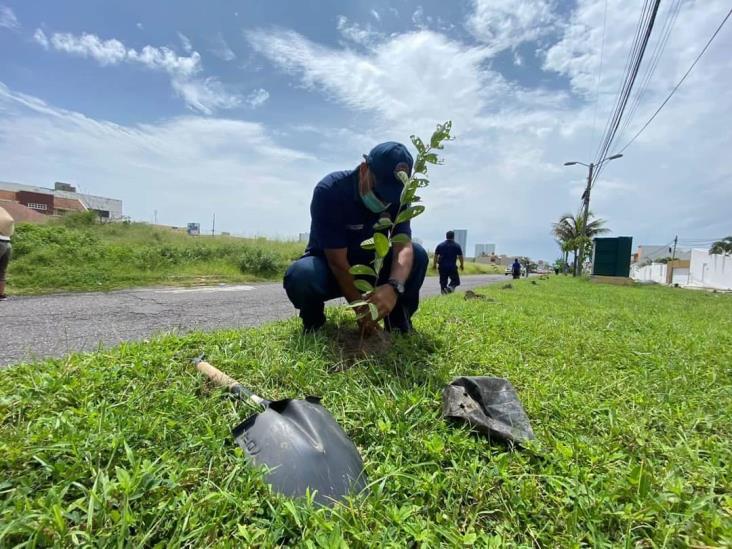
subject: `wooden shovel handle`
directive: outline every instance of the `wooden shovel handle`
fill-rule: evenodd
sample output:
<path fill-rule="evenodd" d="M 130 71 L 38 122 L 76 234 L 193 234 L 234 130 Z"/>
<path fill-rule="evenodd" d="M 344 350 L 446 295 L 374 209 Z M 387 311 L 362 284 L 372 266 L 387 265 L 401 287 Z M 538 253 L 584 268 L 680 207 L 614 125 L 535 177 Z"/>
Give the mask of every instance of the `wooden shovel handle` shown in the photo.
<path fill-rule="evenodd" d="M 195 365 L 198 371 L 206 376 L 217 385 L 228 389 L 231 391 L 235 386 L 241 385 L 237 381 L 210 364 L 204 361 L 200 361 Z"/>
<path fill-rule="evenodd" d="M 220 387 L 227 388 L 231 393 L 240 398 L 247 398 L 257 405 L 267 406 L 269 401 L 260 397 L 241 385 L 238 381 L 234 379 L 207 362 L 201 360 L 196 362 L 196 367 L 199 372 L 203 374 Z"/>

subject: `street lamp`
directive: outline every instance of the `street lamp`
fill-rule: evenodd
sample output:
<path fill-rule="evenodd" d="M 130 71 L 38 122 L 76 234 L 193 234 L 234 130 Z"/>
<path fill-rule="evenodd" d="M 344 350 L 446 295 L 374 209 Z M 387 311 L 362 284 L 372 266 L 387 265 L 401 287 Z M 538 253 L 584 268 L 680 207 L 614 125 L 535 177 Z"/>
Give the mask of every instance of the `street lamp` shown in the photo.
<path fill-rule="evenodd" d="M 582 165 L 588 168 L 588 175 L 586 188 L 582 196 L 585 219 L 589 213 L 589 208 L 590 194 L 594 169 L 599 166 L 608 161 L 620 158 L 624 155 L 620 154 L 616 154 L 603 159 L 596 165 L 593 163 L 588 164 L 577 161 L 573 161 L 565 162 L 563 166 Z"/>
<path fill-rule="evenodd" d="M 612 160 L 623 157 L 623 154 L 617 154 L 603 159 L 596 165 L 593 163 L 588 164 L 577 161 L 571 161 L 563 163 L 566 166 L 570 166 L 578 164 L 588 168 L 588 175 L 586 188 L 582 195 L 583 205 L 583 213 L 582 217 L 583 221 L 583 230 L 586 230 L 588 221 L 589 213 L 590 194 L 591 190 L 593 174 L 595 168 L 600 166 L 606 162 Z M 577 275 L 577 265 L 575 265 L 575 275 Z"/>

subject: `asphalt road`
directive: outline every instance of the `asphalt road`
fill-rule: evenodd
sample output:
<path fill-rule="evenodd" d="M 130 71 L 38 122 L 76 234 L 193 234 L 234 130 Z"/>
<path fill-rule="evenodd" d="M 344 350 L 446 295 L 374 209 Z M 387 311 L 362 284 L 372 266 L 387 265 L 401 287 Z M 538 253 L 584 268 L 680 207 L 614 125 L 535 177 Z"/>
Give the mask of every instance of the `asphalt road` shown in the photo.
<path fill-rule="evenodd" d="M 254 326 L 270 321 L 288 318 L 296 313 L 280 283 L 187 288 L 164 288 L 140 289 L 102 293 L 61 294 L 33 297 L 12 297 L 0 304 L 0 367 L 6 365 L 47 357 L 59 357 L 74 352 L 95 350 L 131 340 L 141 340 L 159 333 L 174 333 Z M 476 275 L 463 277 L 459 291 L 505 280 L 504 275 Z M 440 294 L 437 277 L 427 277 L 421 294 L 427 296 Z"/>

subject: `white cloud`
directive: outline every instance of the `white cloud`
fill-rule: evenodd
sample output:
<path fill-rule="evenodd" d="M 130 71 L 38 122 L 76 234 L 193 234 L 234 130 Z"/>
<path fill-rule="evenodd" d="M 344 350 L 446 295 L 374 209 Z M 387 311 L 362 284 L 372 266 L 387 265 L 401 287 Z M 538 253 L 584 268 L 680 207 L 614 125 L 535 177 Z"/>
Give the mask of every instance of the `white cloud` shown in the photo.
<path fill-rule="evenodd" d="M 252 108 L 257 108 L 264 104 L 268 100 L 270 96 L 269 92 L 263 88 L 259 88 L 248 95 L 246 101 Z"/>
<path fill-rule="evenodd" d="M 371 13 L 372 17 L 378 21 L 382 20 L 381 19 L 381 16 L 377 10 L 376 9 L 372 9 L 370 13 Z"/>
<path fill-rule="evenodd" d="M 227 62 L 235 60 L 237 56 L 229 46 L 220 31 L 213 39 L 213 47 L 210 51 L 217 57 Z"/>
<path fill-rule="evenodd" d="M 557 17 L 552 8 L 552 0 L 473 0 L 474 11 L 467 20 L 467 27 L 474 37 L 486 45 L 495 53 L 515 47 L 524 42 L 534 41 L 540 37 L 553 31 L 557 21 Z"/>
<path fill-rule="evenodd" d="M 328 168 L 310 155 L 299 150 L 279 145 L 263 125 L 246 121 L 192 116 L 179 117 L 152 124 L 124 125 L 89 118 L 79 113 L 56 108 L 36 98 L 13 92 L 0 82 L 0 173 L 9 180 L 47 186 L 57 179 L 73 181 L 87 192 L 123 199 L 126 213 L 136 219 L 149 219 L 153 209 L 157 209 L 162 222 L 181 226 L 190 221 L 205 222 L 215 210 L 218 228 L 237 233 L 290 236 L 307 229 L 309 200 L 313 184 Z"/>
<path fill-rule="evenodd" d="M 178 95 L 183 98 L 188 107 L 194 110 L 211 116 L 215 111 L 234 108 L 240 105 L 242 101 L 240 96 L 227 92 L 221 82 L 212 77 L 202 79 L 174 78 L 172 81 L 173 88 Z"/>
<path fill-rule="evenodd" d="M 49 43 L 48 39 L 46 35 L 42 29 L 38 28 L 34 33 L 33 37 L 35 41 L 45 49 L 49 49 Z"/>
<path fill-rule="evenodd" d="M 419 4 L 412 14 L 411 19 L 413 23 L 416 27 L 422 29 L 427 27 L 424 14 L 424 8 Z"/>
<path fill-rule="evenodd" d="M 138 22 L 137 21 L 136 26 L 139 30 L 143 30 L 144 28 L 144 26 L 142 22 Z"/>
<path fill-rule="evenodd" d="M 127 58 L 127 50 L 122 42 L 115 39 L 103 40 L 95 35 L 85 33 L 79 36 L 68 33 L 54 33 L 50 40 L 51 44 L 56 50 L 77 55 L 83 57 L 91 57 L 102 65 L 113 65 L 119 63 Z"/>
<path fill-rule="evenodd" d="M 183 48 L 185 52 L 190 53 L 194 50 L 193 49 L 192 44 L 190 40 L 187 36 L 180 32 L 177 32 L 178 36 L 181 42 Z"/>
<path fill-rule="evenodd" d="M 14 29 L 18 29 L 21 25 L 12 9 L 9 7 L 4 5 L 0 5 L 0 28 Z"/>
<path fill-rule="evenodd" d="M 292 31 L 254 31 L 247 34 L 249 41 L 258 52 L 287 71 L 300 76 L 305 87 L 322 90 L 343 104 L 353 109 L 376 112 L 386 121 L 404 121 L 411 119 L 410 123 L 419 127 L 427 120 L 432 124 L 436 107 L 445 116 L 452 117 L 465 128 L 471 124 L 483 105 L 490 102 L 490 95 L 506 84 L 496 73 L 481 69 L 480 65 L 486 58 L 485 51 L 478 48 L 468 48 L 437 33 L 427 30 L 395 36 L 373 46 L 366 55 L 346 49 L 333 49 L 319 45 Z"/>
<path fill-rule="evenodd" d="M 93 34 L 53 33 L 49 39 L 41 29 L 37 29 L 33 39 L 47 49 L 52 46 L 55 50 L 94 60 L 102 66 L 109 66 L 127 63 L 143 66 L 151 70 L 163 72 L 169 75 L 173 89 L 185 102 L 189 108 L 207 114 L 213 114 L 216 110 L 233 108 L 241 104 L 241 99 L 238 95 L 227 92 L 222 83 L 214 77 L 201 78 L 197 76 L 202 72 L 201 54 L 192 50 L 188 56 L 178 54 L 169 48 L 146 45 L 139 50 L 127 47 L 117 39 L 104 40 Z M 188 40 L 180 33 L 181 40 Z"/>
<path fill-rule="evenodd" d="M 367 46 L 383 36 L 381 34 L 373 30 L 369 24 L 363 27 L 354 22 L 350 22 L 347 17 L 340 15 L 337 18 L 337 29 L 344 38 L 356 44 Z"/>

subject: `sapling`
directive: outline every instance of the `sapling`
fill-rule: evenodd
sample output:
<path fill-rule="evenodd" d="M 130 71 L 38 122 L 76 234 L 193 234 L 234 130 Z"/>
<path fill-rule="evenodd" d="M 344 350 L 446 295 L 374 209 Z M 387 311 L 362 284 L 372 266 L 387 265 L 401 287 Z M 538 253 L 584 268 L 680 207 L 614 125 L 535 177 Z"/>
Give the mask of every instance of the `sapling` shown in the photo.
<path fill-rule="evenodd" d="M 391 248 L 395 245 L 402 245 L 410 243 L 410 238 L 404 234 L 393 234 L 396 226 L 420 215 L 425 211 L 425 205 L 415 203 L 421 202 L 421 197 L 417 195 L 418 189 L 428 187 L 427 168 L 428 164 L 441 164 L 442 162 L 436 151 L 443 149 L 443 143 L 450 140 L 451 120 L 442 124 L 438 124 L 428 143 L 414 135 L 409 137 L 417 152 L 411 176 L 402 170 L 394 174 L 402 181 L 404 186 L 400 197 L 400 204 L 396 218 L 392 220 L 386 213 L 374 224 L 374 236 L 361 243 L 361 248 L 374 252 L 374 259 L 370 265 L 357 264 L 350 267 L 350 273 L 355 276 L 371 278 L 373 282 L 363 278 L 357 278 L 353 283 L 362 293 L 362 299 L 350 303 L 348 307 L 369 309 L 359 314 L 359 319 L 370 314 L 373 321 L 378 320 L 378 311 L 375 304 L 368 302 L 368 297 L 373 293 L 377 279 L 385 258 Z"/>

